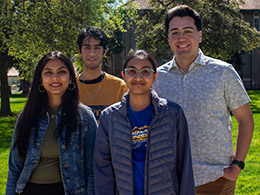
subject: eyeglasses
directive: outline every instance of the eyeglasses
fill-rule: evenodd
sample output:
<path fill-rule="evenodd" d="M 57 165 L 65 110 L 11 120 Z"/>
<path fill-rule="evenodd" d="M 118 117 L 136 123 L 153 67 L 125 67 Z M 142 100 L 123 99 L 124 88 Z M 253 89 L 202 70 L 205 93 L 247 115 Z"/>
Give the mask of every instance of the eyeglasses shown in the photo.
<path fill-rule="evenodd" d="M 182 31 L 178 30 L 173 30 L 169 32 L 170 36 L 175 39 L 178 39 L 181 35 L 182 33 L 183 37 L 187 37 L 194 33 L 194 29 L 188 28 L 190 29 L 186 29 Z"/>
<path fill-rule="evenodd" d="M 140 70 L 138 70 L 134 68 L 125 68 L 124 71 L 126 75 L 128 78 L 132 78 L 136 77 L 139 72 L 142 78 L 149 78 L 155 71 L 153 69 L 149 68 L 144 68 Z"/>

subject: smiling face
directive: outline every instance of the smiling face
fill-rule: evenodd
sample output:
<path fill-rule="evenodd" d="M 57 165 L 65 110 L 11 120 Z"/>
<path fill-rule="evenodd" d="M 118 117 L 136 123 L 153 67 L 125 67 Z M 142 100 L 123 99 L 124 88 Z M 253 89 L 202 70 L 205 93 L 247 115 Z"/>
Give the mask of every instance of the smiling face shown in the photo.
<path fill-rule="evenodd" d="M 169 24 L 168 41 L 171 48 L 175 55 L 175 58 L 177 62 L 183 60 L 187 60 L 193 62 L 197 56 L 198 55 L 199 47 L 199 43 L 201 43 L 202 39 L 202 31 L 198 31 L 193 18 L 189 16 L 186 16 L 182 17 L 176 16 L 171 20 Z"/>
<path fill-rule="evenodd" d="M 42 84 L 44 87 L 49 97 L 51 97 L 49 96 L 61 98 L 67 89 L 70 82 L 70 74 L 68 69 L 64 63 L 60 60 L 59 59 L 55 59 L 53 60 L 49 60 L 44 67 L 41 73 L 41 78 Z"/>
<path fill-rule="evenodd" d="M 79 54 L 82 58 L 83 64 L 83 69 L 92 69 L 92 70 L 96 69 L 100 69 L 103 58 L 103 57 L 105 54 L 104 49 L 100 44 L 100 40 L 89 36 L 84 38 L 82 46 L 81 51 L 79 49 Z"/>
<path fill-rule="evenodd" d="M 144 78 L 141 76 L 141 72 L 138 72 L 135 77 L 131 78 L 129 78 L 126 74 L 122 73 L 122 75 L 127 86 L 129 90 L 129 94 L 132 95 L 149 95 L 150 97 L 150 89 L 156 78 L 157 74 L 152 73 L 150 77 Z M 126 67 L 127 68 L 133 68 L 137 70 L 137 71 L 146 68 L 153 69 L 153 67 L 150 61 L 146 59 L 143 59 L 135 57 L 129 61 Z"/>

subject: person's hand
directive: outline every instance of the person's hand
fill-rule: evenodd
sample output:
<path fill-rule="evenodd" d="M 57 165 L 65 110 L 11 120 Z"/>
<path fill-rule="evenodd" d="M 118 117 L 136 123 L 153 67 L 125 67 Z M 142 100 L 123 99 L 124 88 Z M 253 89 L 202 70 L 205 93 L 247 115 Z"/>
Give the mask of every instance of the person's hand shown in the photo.
<path fill-rule="evenodd" d="M 241 171 L 241 170 L 237 165 L 233 164 L 228 168 L 225 168 L 224 171 L 224 175 L 222 176 L 230 180 L 235 181 L 240 173 Z"/>

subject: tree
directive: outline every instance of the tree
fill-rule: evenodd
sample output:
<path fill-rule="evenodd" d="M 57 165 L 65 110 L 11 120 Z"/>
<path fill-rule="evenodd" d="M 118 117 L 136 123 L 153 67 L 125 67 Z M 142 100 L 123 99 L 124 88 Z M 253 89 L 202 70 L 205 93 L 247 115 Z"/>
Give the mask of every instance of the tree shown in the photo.
<path fill-rule="evenodd" d="M 13 11 L 8 5 L 6 0 L 5 2 L 1 3 L 0 4 L 0 25 L 1 29 L 0 36 L 0 65 L 1 95 L 1 105 L 0 116 L 4 115 L 7 116 L 12 115 L 10 107 L 9 96 L 9 90 L 7 74 L 8 68 L 8 58 L 9 58 L 8 54 L 8 50 L 6 42 L 10 37 L 12 33 L 12 17 L 9 13 Z"/>
<path fill-rule="evenodd" d="M 243 17 L 239 10 L 238 1 L 236 0 L 213 0 L 215 1 L 207 0 L 177 0 L 173 1 L 165 0 L 150 0 L 150 3 L 154 9 L 149 12 L 142 18 L 138 21 L 137 26 L 136 33 L 140 35 L 137 39 L 137 48 L 143 48 L 148 50 L 154 54 L 157 59 L 160 58 L 169 59 L 173 56 L 168 45 L 167 35 L 165 31 L 164 22 L 166 11 L 179 4 L 187 4 L 199 12 L 201 16 L 203 28 L 202 30 L 203 34 L 203 40 L 200 46 L 205 54 L 217 58 L 227 61 L 230 60 L 235 53 L 250 52 L 255 48 L 260 47 L 260 34 L 256 29 L 252 29 L 248 23 L 244 21 Z"/>
<path fill-rule="evenodd" d="M 5 81 L 7 78 L 7 64 L 5 59 L 9 57 L 15 57 L 16 63 L 12 65 L 17 67 L 22 74 L 19 76 L 23 79 L 30 80 L 34 69 L 40 57 L 44 54 L 54 50 L 58 50 L 71 57 L 77 52 L 76 39 L 77 41 L 78 32 L 83 26 L 90 25 L 96 25 L 108 31 L 111 35 L 114 29 L 123 29 L 124 20 L 123 19 L 124 15 L 120 12 L 118 12 L 114 4 L 119 1 L 113 0 L 48 0 L 50 1 L 42 0 L 3 0 L 0 4 L 0 26 L 3 30 L 0 35 L 0 50 L 1 54 L 0 71 L 2 83 L 1 98 L 1 115 L 10 115 L 11 113 L 9 103 L 8 92 L 5 88 L 9 86 Z M 6 110 L 5 106 L 9 106 Z"/>

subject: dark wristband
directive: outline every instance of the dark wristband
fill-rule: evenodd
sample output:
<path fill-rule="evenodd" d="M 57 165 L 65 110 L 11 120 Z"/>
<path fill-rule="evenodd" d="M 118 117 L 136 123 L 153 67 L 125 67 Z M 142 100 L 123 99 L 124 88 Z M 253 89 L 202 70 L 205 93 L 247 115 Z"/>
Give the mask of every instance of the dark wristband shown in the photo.
<path fill-rule="evenodd" d="M 234 164 L 238 165 L 241 170 L 243 170 L 245 166 L 245 163 L 242 161 L 234 160 L 233 159 L 232 164 Z"/>

